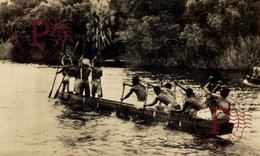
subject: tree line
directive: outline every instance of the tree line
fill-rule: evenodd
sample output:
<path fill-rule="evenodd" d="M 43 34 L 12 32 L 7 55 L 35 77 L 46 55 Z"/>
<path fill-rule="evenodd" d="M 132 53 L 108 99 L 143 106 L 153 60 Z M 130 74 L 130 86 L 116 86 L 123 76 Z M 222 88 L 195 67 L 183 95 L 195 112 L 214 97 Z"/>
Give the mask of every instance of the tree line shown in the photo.
<path fill-rule="evenodd" d="M 151 0 L 67 0 L 25 1 L 11 0 L 11 3 L 2 3 L 0 11 L 0 29 L 1 43 L 5 43 L 9 37 L 8 28 L 12 20 L 18 20 L 10 18 L 18 13 L 24 7 L 32 4 L 39 5 L 48 5 L 54 8 L 58 13 L 63 23 L 72 23 L 73 41 L 66 43 L 66 47 L 73 47 L 77 41 L 81 41 L 77 49 L 76 56 L 85 55 L 85 57 L 92 58 L 99 53 L 104 58 L 115 58 L 124 59 L 130 64 L 134 66 L 149 67 L 176 67 L 230 69 L 245 69 L 250 64 L 256 64 L 260 57 L 260 51 L 259 47 L 260 41 L 260 10 L 259 12 L 260 1 L 254 0 Z M 47 63 L 57 63 L 63 52 L 54 60 Z M 28 29 L 31 25 L 27 23 L 23 23 L 24 30 Z M 13 60 L 19 61 L 19 59 L 13 55 Z M 29 38 L 23 42 L 29 42 Z"/>

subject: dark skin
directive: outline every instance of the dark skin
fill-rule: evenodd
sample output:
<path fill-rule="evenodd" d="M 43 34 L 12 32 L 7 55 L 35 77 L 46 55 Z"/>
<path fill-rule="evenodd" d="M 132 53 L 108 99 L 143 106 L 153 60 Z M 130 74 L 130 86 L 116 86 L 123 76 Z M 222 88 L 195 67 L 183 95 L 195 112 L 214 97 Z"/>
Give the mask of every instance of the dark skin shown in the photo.
<path fill-rule="evenodd" d="M 176 82 L 175 81 L 175 85 L 178 86 L 186 92 L 187 96 L 186 101 L 185 101 L 183 109 L 179 111 L 173 111 L 177 113 L 182 113 L 189 107 L 191 107 L 196 110 L 200 108 L 203 109 L 207 108 L 207 106 L 206 105 L 202 105 L 202 107 L 198 102 L 198 100 L 193 92 L 191 90 L 189 94 L 187 94 L 188 89 L 185 88 L 180 85 Z M 218 85 L 212 90 L 214 91 L 219 87 Z"/>
<path fill-rule="evenodd" d="M 173 98 L 171 94 L 167 92 L 162 93 L 161 90 L 154 90 L 154 91 L 157 96 L 154 101 L 150 104 L 146 104 L 145 107 L 148 106 L 155 106 L 153 105 L 157 104 L 158 101 L 161 102 L 167 106 L 171 103 L 173 102 Z"/>
<path fill-rule="evenodd" d="M 137 95 L 139 101 L 145 101 L 145 96 L 146 98 L 145 93 L 146 95 L 145 87 L 139 84 L 139 82 L 132 81 L 132 85 L 128 84 L 123 83 L 125 84 L 122 85 L 127 85 L 133 88 L 130 89 L 130 91 L 126 96 L 121 99 L 121 101 L 122 101 L 128 98 L 134 93 Z"/>
<path fill-rule="evenodd" d="M 57 74 L 62 73 L 64 74 L 62 75 L 66 75 L 70 74 L 70 67 L 71 63 L 68 65 L 64 66 L 61 70 L 57 72 Z M 69 92 L 69 87 L 68 83 L 64 82 L 63 83 L 63 87 L 62 92 L 64 92 L 67 85 L 67 92 Z"/>

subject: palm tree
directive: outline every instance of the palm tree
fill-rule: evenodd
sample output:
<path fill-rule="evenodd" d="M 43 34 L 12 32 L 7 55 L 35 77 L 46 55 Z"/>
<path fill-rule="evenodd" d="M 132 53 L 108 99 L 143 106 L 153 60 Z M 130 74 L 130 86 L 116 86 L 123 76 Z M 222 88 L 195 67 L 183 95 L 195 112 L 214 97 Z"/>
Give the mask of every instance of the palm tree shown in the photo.
<path fill-rule="evenodd" d="M 93 44 L 92 49 L 96 51 L 98 56 L 99 55 L 100 55 L 102 50 L 103 50 L 108 46 L 110 46 L 112 39 L 112 33 L 110 28 L 113 24 L 114 18 L 114 12 L 109 8 L 109 4 L 107 1 L 107 4 L 104 4 L 104 1 L 100 1 L 94 0 L 92 2 L 91 17 L 90 22 L 86 24 L 87 32 L 87 40 Z"/>

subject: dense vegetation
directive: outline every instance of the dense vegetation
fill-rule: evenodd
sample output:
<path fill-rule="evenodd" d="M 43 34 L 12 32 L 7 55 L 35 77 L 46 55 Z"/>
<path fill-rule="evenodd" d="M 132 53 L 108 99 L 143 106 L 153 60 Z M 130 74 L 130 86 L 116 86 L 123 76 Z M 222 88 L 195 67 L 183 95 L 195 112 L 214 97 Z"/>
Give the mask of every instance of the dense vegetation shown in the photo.
<path fill-rule="evenodd" d="M 99 53 L 105 58 L 115 57 L 124 59 L 129 63 L 136 66 L 179 67 L 204 68 L 235 69 L 245 69 L 249 64 L 257 63 L 260 53 L 260 1 L 254 0 L 151 0 L 82 0 L 38 1 L 34 0 L 34 4 L 51 6 L 58 11 L 60 16 L 64 23 L 68 22 L 72 24 L 73 42 L 66 41 L 66 47 L 74 47 L 77 41 L 81 41 L 75 54 L 78 58 L 83 52 L 86 57 L 92 58 Z M 1 42 L 4 43 L 8 40 L 8 28 L 12 20 L 12 17 L 17 14 L 20 9 L 33 3 L 30 1 L 24 1 L 12 0 L 12 3 L 2 3 L 0 11 L 0 26 Z M 24 30 L 31 25 L 24 23 Z M 17 61 L 20 60 L 13 55 L 13 59 Z M 57 62 L 59 55 L 54 62 Z M 28 42 L 29 38 L 23 42 Z"/>

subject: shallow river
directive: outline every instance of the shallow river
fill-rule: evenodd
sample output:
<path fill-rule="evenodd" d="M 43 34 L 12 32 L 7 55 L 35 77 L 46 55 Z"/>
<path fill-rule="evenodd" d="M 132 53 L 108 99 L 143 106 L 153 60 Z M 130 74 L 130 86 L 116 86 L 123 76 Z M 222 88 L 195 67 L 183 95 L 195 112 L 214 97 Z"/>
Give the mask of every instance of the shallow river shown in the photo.
<path fill-rule="evenodd" d="M 0 93 L 0 155 L 184 155 L 206 155 L 210 154 L 221 155 L 225 154 L 230 155 L 260 155 L 260 111 L 259 107 L 260 101 L 260 93 L 259 88 L 250 88 L 240 83 L 242 73 L 236 72 L 229 74 L 226 73 L 230 83 L 228 85 L 231 89 L 231 97 L 235 98 L 240 103 L 242 110 L 248 110 L 252 112 L 252 128 L 246 128 L 243 132 L 243 137 L 231 147 L 221 152 L 215 152 L 210 150 L 206 150 L 194 142 L 191 134 L 167 129 L 164 125 L 150 126 L 137 124 L 133 122 L 116 118 L 114 114 L 110 116 L 106 116 L 93 112 L 73 112 L 60 103 L 57 99 L 49 99 L 48 97 L 56 70 L 47 66 L 30 64 L 22 64 L 0 61 L 0 80 L 1 84 Z M 102 80 L 104 94 L 104 98 L 115 100 L 119 100 L 122 93 L 122 82 L 126 81 L 131 78 L 133 74 L 139 74 L 148 81 L 153 81 L 148 77 L 156 77 L 149 72 L 139 71 L 132 71 L 128 69 L 120 68 L 113 68 L 105 67 Z M 196 71 L 197 75 L 193 77 L 188 74 L 192 73 L 187 71 L 175 70 L 174 74 L 182 77 L 171 76 L 169 73 L 169 78 L 184 80 L 184 84 L 194 88 L 196 93 L 202 94 L 200 81 L 203 75 Z M 154 95 L 150 90 L 148 98 L 148 102 L 153 101 Z M 58 75 L 54 93 L 61 80 L 61 75 Z M 178 102 L 182 102 L 182 96 L 177 90 L 177 98 Z M 136 102 L 134 95 L 125 102 Z M 205 84 L 207 79 L 203 78 Z"/>

